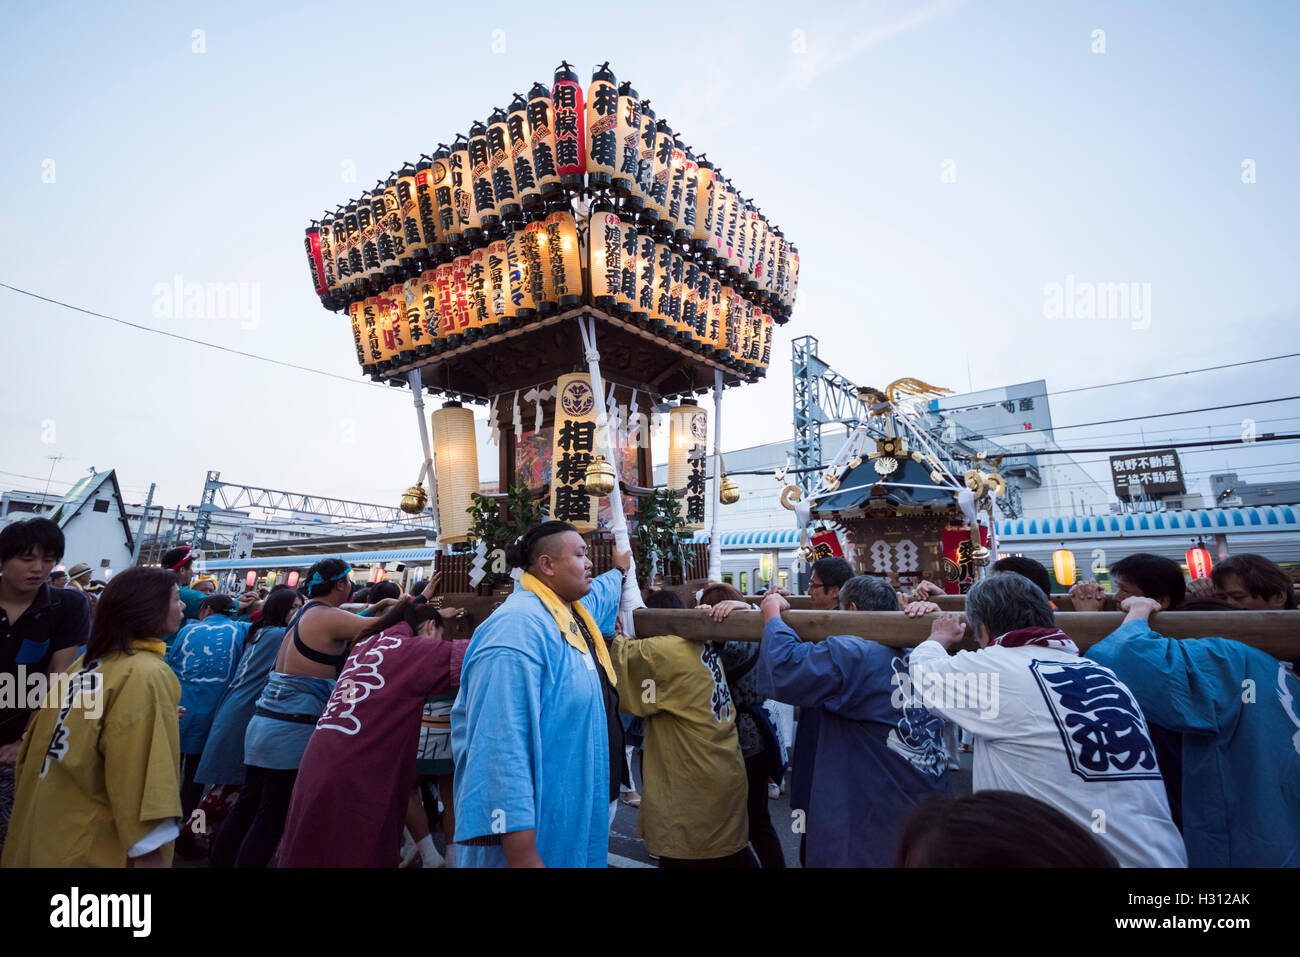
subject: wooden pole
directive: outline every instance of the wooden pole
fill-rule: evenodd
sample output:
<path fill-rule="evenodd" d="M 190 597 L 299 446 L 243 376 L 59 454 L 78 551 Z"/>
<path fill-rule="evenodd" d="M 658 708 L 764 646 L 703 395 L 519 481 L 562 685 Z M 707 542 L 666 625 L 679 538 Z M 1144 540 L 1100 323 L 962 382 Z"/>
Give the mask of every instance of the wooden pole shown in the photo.
<path fill-rule="evenodd" d="M 1227 637 L 1258 649 L 1280 659 L 1293 659 L 1300 655 L 1300 611 L 1217 611 L 1209 612 L 1158 612 L 1150 619 L 1153 630 L 1166 637 L 1184 639 Z M 899 612 L 787 611 L 782 617 L 806 641 L 819 641 L 833 635 L 858 635 L 891 647 L 914 647 L 928 639 L 933 615 L 910 619 Z M 699 641 L 761 641 L 763 616 L 758 610 L 732 612 L 722 623 L 715 623 L 707 613 L 698 610 L 640 609 L 635 614 L 638 635 L 673 635 Z M 1056 624 L 1084 651 L 1119 628 L 1126 616 L 1120 612 L 1064 612 L 1056 615 Z M 977 646 L 969 632 L 962 646 L 971 650 Z"/>

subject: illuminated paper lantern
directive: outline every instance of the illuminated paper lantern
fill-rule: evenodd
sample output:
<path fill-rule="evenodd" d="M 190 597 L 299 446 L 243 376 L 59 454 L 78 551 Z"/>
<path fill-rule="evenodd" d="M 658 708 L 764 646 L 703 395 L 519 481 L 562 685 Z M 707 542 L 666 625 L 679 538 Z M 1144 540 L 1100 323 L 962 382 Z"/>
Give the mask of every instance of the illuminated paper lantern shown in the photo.
<path fill-rule="evenodd" d="M 331 311 L 341 305 L 339 301 L 340 285 L 337 273 L 337 258 L 335 250 L 335 219 L 333 213 L 326 212 L 320 223 L 320 250 L 321 260 L 324 271 L 324 280 L 328 293 L 322 300 Z"/>
<path fill-rule="evenodd" d="M 370 355 L 362 316 L 363 304 L 355 301 L 348 306 L 349 315 L 356 351 L 358 363 L 363 373 L 369 375 L 376 371 Z"/>
<path fill-rule="evenodd" d="M 428 244 L 424 237 L 424 227 L 422 222 L 417 194 L 416 174 L 415 167 L 407 162 L 397 173 L 396 196 L 406 258 L 404 264 L 408 270 L 413 270 L 415 275 L 422 271 L 423 263 L 427 260 Z"/>
<path fill-rule="evenodd" d="M 366 281 L 366 287 L 371 290 L 377 289 L 376 277 L 380 276 L 381 270 L 378 250 L 376 244 L 376 234 L 371 195 L 366 191 L 357 203 L 357 218 L 360 234 L 360 246 L 362 261 L 361 277 Z"/>
<path fill-rule="evenodd" d="M 496 332 L 497 319 L 490 314 L 488 307 L 488 279 L 487 248 L 481 245 L 470 252 L 466 283 L 470 316 L 468 342 Z"/>
<path fill-rule="evenodd" d="M 653 301 L 654 305 L 651 312 L 652 327 L 658 331 L 667 333 L 667 338 L 671 338 L 677 329 L 670 325 L 671 309 L 670 295 L 671 281 L 672 250 L 666 243 L 654 241 Z"/>
<path fill-rule="evenodd" d="M 736 199 L 734 190 L 728 180 L 719 176 L 715 180 L 715 188 L 718 192 L 715 211 L 713 257 L 723 271 L 729 269 L 730 243 L 734 238 L 734 207 Z M 728 237 L 728 222 L 731 223 L 731 241 Z"/>
<path fill-rule="evenodd" d="M 714 282 L 707 268 L 696 263 L 697 272 L 696 281 L 696 301 L 698 338 L 701 351 L 710 355 L 716 348 L 716 334 L 712 328 L 711 309 Z"/>
<path fill-rule="evenodd" d="M 641 128 L 638 143 L 638 184 L 643 206 L 642 213 L 646 223 L 653 224 L 658 220 L 659 214 L 651 199 L 654 181 L 654 159 L 657 140 L 657 121 L 649 100 L 641 102 Z"/>
<path fill-rule="evenodd" d="M 455 216 L 454 229 L 448 232 L 447 241 L 452 244 L 468 240 L 471 235 L 478 236 L 481 232 L 481 218 L 475 207 L 472 166 L 470 161 L 469 144 L 463 134 L 457 134 L 452 146 L 449 161 L 452 199 Z"/>
<path fill-rule="evenodd" d="M 685 166 L 686 151 L 680 137 L 675 136 L 670 156 L 668 177 L 669 185 L 667 200 L 668 220 L 674 232 L 674 237 L 678 243 L 683 242 L 683 228 L 686 193 Z M 684 237 L 688 241 L 690 237 Z"/>
<path fill-rule="evenodd" d="M 451 167 L 451 148 L 440 143 L 433 153 L 429 174 L 436 216 L 436 242 L 440 247 L 431 250 L 435 255 L 435 262 L 441 262 L 447 254 L 447 245 L 460 241 L 460 234 Z"/>
<path fill-rule="evenodd" d="M 695 348 L 701 348 L 703 341 L 703 331 L 699 313 L 698 293 L 700 281 L 700 266 L 689 257 L 683 257 L 683 274 L 681 304 L 681 317 L 682 327 Z"/>
<path fill-rule="evenodd" d="M 760 285 L 764 296 L 764 300 L 770 310 L 775 310 L 779 304 L 775 294 L 776 288 L 777 259 L 782 238 L 779 230 L 765 223 L 767 231 L 767 241 L 763 276 Z"/>
<path fill-rule="evenodd" d="M 364 267 L 362 255 L 362 237 L 359 222 L 358 204 L 354 201 L 349 201 L 344 212 L 346 251 L 348 263 L 348 283 L 345 290 L 350 297 L 359 297 L 364 296 L 366 285 L 364 277 Z"/>
<path fill-rule="evenodd" d="M 488 244 L 486 252 L 486 264 L 487 274 L 485 287 L 487 294 L 487 308 L 489 320 L 498 330 L 509 328 L 514 315 L 510 293 L 510 286 L 507 273 L 508 257 L 506 233 Z"/>
<path fill-rule="evenodd" d="M 775 262 L 775 272 L 773 290 L 773 297 L 776 304 L 776 313 L 778 317 L 787 315 L 788 303 L 786 297 L 786 288 L 788 281 L 789 255 L 788 244 L 782 232 L 777 230 L 778 244 Z"/>
<path fill-rule="evenodd" d="M 1073 585 L 1076 579 L 1076 562 L 1074 553 L 1063 547 L 1053 552 L 1053 568 L 1057 582 L 1062 586 L 1067 588 Z"/>
<path fill-rule="evenodd" d="M 504 219 L 514 219 L 520 215 L 522 207 L 516 188 L 514 159 L 511 152 L 509 129 L 506 112 L 497 107 L 490 115 L 487 136 L 491 180 L 498 214 Z"/>
<path fill-rule="evenodd" d="M 772 315 L 765 312 L 763 316 L 763 332 L 762 347 L 759 362 L 760 375 L 765 376 L 770 363 L 774 324 L 774 319 Z"/>
<path fill-rule="evenodd" d="M 402 285 L 403 301 L 403 310 L 406 321 L 406 339 L 413 348 L 417 356 L 424 357 L 432 354 L 424 311 L 424 298 L 422 294 L 420 277 L 416 276 L 405 280 Z"/>
<path fill-rule="evenodd" d="M 678 492 L 681 500 L 680 513 L 690 529 L 702 528 L 704 519 L 705 471 L 705 459 L 707 444 L 707 415 L 704 409 L 686 399 L 669 412 L 669 452 L 667 486 Z"/>
<path fill-rule="evenodd" d="M 558 299 L 551 267 L 545 212 L 541 209 L 533 211 L 525 231 L 523 250 L 531 281 L 535 303 L 539 315 L 545 316 L 555 313 L 558 308 Z"/>
<path fill-rule="evenodd" d="M 553 281 L 557 305 L 561 311 L 577 305 L 581 300 L 583 287 L 576 224 L 572 213 L 558 203 L 546 218 L 546 247 L 547 261 Z"/>
<path fill-rule="evenodd" d="M 741 292 L 746 289 L 748 281 L 746 265 L 747 260 L 748 222 L 748 202 L 737 193 L 735 230 L 731 254 L 729 258 L 729 264 L 732 270 L 737 292 Z"/>
<path fill-rule="evenodd" d="M 319 224 L 314 224 L 306 228 L 305 233 L 304 247 L 309 261 L 309 268 L 314 290 L 318 297 L 325 297 L 328 293 L 320 237 L 320 231 Z"/>
<path fill-rule="evenodd" d="M 666 120 L 658 120 L 656 124 L 655 143 L 653 157 L 653 176 L 647 208 L 653 210 L 661 221 L 668 220 L 671 228 L 671 218 L 668 204 L 674 135 Z"/>
<path fill-rule="evenodd" d="M 619 169 L 620 154 L 618 136 L 619 95 L 616 78 L 607 62 L 595 69 L 586 96 L 585 137 L 585 169 L 588 183 L 592 189 L 609 189 Z"/>
<path fill-rule="evenodd" d="M 1210 552 L 1199 543 L 1186 552 L 1186 558 L 1189 575 L 1192 580 L 1209 578 L 1213 565 Z"/>
<path fill-rule="evenodd" d="M 379 307 L 380 299 L 372 296 L 364 299 L 362 303 L 361 318 L 362 332 L 368 359 L 369 372 L 375 377 L 380 372 L 384 354 L 382 339 L 382 327 Z"/>
<path fill-rule="evenodd" d="M 761 215 L 751 204 L 747 209 L 747 230 L 748 252 L 746 258 L 746 272 L 749 279 L 748 285 L 751 293 L 757 291 L 757 282 L 761 274 L 762 258 L 765 252 L 763 245 L 765 241 L 764 227 Z"/>
<path fill-rule="evenodd" d="M 452 308 L 453 322 L 451 328 L 450 345 L 457 346 L 465 342 L 471 326 L 469 299 L 467 290 L 469 269 L 469 252 L 465 251 L 455 257 L 452 263 L 450 289 L 452 300 Z"/>
<path fill-rule="evenodd" d="M 589 254 L 589 273 L 594 306 L 612 313 L 617 306 L 622 285 L 622 229 L 620 220 L 609 201 L 599 197 L 593 205 L 589 220 L 588 244 Z"/>
<path fill-rule="evenodd" d="M 789 264 L 789 276 L 787 290 L 787 317 L 792 314 L 796 299 L 799 273 L 799 259 L 797 247 L 790 245 L 788 254 Z"/>
<path fill-rule="evenodd" d="M 483 242 L 482 230 L 490 229 L 498 223 L 500 218 L 492 183 L 490 158 L 486 126 L 482 122 L 476 121 L 470 125 L 468 145 L 472 188 L 475 211 L 479 219 L 479 226 L 477 230 L 473 227 L 467 231 L 467 240 L 472 243 Z"/>
<path fill-rule="evenodd" d="M 696 168 L 695 187 L 695 218 L 691 233 L 691 246 L 699 253 L 707 256 L 712 244 L 714 189 L 714 172 L 711 162 L 701 155 Z"/>
<path fill-rule="evenodd" d="M 388 307 L 397 355 L 396 364 L 403 364 L 410 361 L 416 357 L 415 346 L 409 338 L 404 287 L 402 282 L 398 282 L 389 287 L 384 297 Z"/>
<path fill-rule="evenodd" d="M 421 302 L 420 309 L 431 353 L 439 351 L 445 346 L 445 337 L 443 333 L 443 321 L 440 310 L 441 306 L 436 267 L 426 270 L 417 277 L 417 293 Z"/>
<path fill-rule="evenodd" d="M 390 270 L 396 267 L 396 258 L 389 229 L 386 196 L 381 180 L 372 191 L 369 200 L 375 248 L 379 266 L 373 278 L 385 291 L 389 283 Z"/>
<path fill-rule="evenodd" d="M 639 238 L 631 215 L 620 216 L 621 228 L 620 286 L 617 292 L 617 307 L 626 317 L 636 321 L 644 321 L 643 317 L 638 317 L 637 298 L 637 278 L 638 270 L 637 255 L 639 247 Z"/>
<path fill-rule="evenodd" d="M 684 250 L 690 247 L 693 239 L 697 214 L 697 186 L 698 166 L 694 153 L 687 147 L 684 151 L 683 168 L 683 191 L 682 214 L 674 235 Z"/>
<path fill-rule="evenodd" d="M 667 283 L 668 290 L 669 312 L 668 320 L 669 326 L 674 332 L 675 339 L 685 340 L 690 337 L 690 332 L 687 328 L 682 313 L 685 265 L 684 258 L 675 248 L 671 248 L 671 258 Z"/>
<path fill-rule="evenodd" d="M 365 302 L 367 313 L 373 308 L 379 336 L 379 360 L 377 364 L 380 372 L 384 372 L 397 363 L 398 350 L 396 333 L 393 327 L 390 305 L 387 294 L 385 293 L 367 298 Z"/>
<path fill-rule="evenodd" d="M 557 169 L 555 150 L 554 108 L 550 89 L 536 82 L 530 90 L 527 113 L 534 175 L 544 199 L 559 192 L 561 185 L 561 179 Z"/>
<path fill-rule="evenodd" d="M 251 569 L 246 575 L 245 580 L 246 587 L 253 588 L 257 582 L 257 572 Z"/>
<path fill-rule="evenodd" d="M 563 61 L 555 70 L 552 94 L 555 121 L 555 148 L 556 168 L 566 189 L 582 188 L 586 161 L 585 113 L 583 92 L 578 75 L 567 62 Z"/>
<path fill-rule="evenodd" d="M 335 273 L 338 284 L 336 298 L 343 303 L 351 300 L 352 282 L 349 255 L 350 247 L 347 221 L 345 207 L 339 206 L 333 215 L 333 253 L 335 257 Z"/>
<path fill-rule="evenodd" d="M 420 233 L 426 243 L 421 265 L 425 268 L 439 261 L 445 249 L 445 228 L 439 216 L 434 170 L 434 159 L 424 156 L 415 166 L 414 184 L 417 215 L 420 226 Z M 450 215 L 450 187 L 445 159 L 439 161 L 439 172 L 443 179 Z"/>
<path fill-rule="evenodd" d="M 612 185 L 616 195 L 624 197 L 628 204 L 628 208 L 633 212 L 639 211 L 644 203 L 644 193 L 640 186 L 639 173 L 639 144 L 641 132 L 641 104 L 636 91 L 629 82 L 624 82 L 618 88 L 618 106 L 616 132 L 618 167 L 612 178 Z"/>
<path fill-rule="evenodd" d="M 455 260 L 442 263 L 435 267 L 435 290 L 438 304 L 437 308 L 439 319 L 439 338 L 445 349 L 459 344 L 461 338 L 457 332 L 458 312 L 455 290 Z"/>
<path fill-rule="evenodd" d="M 645 315 L 644 322 L 654 328 L 658 316 L 655 280 L 656 246 L 648 225 L 638 229 L 637 276 L 637 292 L 636 313 Z"/>
<path fill-rule="evenodd" d="M 729 364 L 733 364 L 739 352 L 740 342 L 738 321 L 743 310 L 739 305 L 734 288 L 728 284 L 723 284 L 721 295 L 720 326 L 720 357 Z"/>
<path fill-rule="evenodd" d="M 474 504 L 473 496 L 478 490 L 477 444 L 475 439 L 473 411 L 455 402 L 449 402 L 431 414 L 431 421 L 439 521 L 439 542 L 444 543 L 466 542 L 471 522 L 468 511 Z"/>
<path fill-rule="evenodd" d="M 526 322 L 536 317 L 536 308 L 532 290 L 528 259 L 524 252 L 525 238 L 524 225 L 517 225 L 506 239 L 507 275 L 510 314 L 519 322 Z"/>
<path fill-rule="evenodd" d="M 542 198 L 541 189 L 534 171 L 530 131 L 527 114 L 528 104 L 523 95 L 516 93 L 509 107 L 506 119 L 508 149 L 513 163 L 515 189 L 520 203 L 525 210 L 540 204 Z"/>
<path fill-rule="evenodd" d="M 401 227 L 397 204 L 396 177 L 390 177 L 389 185 L 382 188 L 378 184 L 372 196 L 372 209 L 375 221 L 377 245 L 385 282 L 389 284 L 400 277 L 401 269 L 399 262 L 405 249 L 401 234 Z"/>
<path fill-rule="evenodd" d="M 586 474 L 596 455 L 596 409 L 601 397 L 594 394 L 587 374 L 570 374 L 560 376 L 556 384 L 555 422 L 552 441 L 552 462 L 549 511 L 551 519 L 572 522 L 581 533 L 595 529 L 598 499 L 587 496 L 585 485 Z"/>

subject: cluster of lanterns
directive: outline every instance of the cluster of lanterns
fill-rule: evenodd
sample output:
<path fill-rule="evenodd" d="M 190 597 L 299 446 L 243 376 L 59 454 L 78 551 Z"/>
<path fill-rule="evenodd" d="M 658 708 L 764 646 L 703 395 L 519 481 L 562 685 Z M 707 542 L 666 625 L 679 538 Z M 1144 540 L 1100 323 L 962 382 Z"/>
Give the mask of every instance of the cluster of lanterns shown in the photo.
<path fill-rule="evenodd" d="M 1213 565 L 1211 554 L 1204 546 L 1203 540 L 1198 539 L 1185 555 L 1189 576 L 1192 580 L 1210 578 Z M 1057 582 L 1064 587 L 1069 587 L 1075 583 L 1077 577 L 1076 560 L 1073 552 L 1065 547 L 1062 542 L 1062 547 L 1053 552 L 1053 569 Z"/>
<path fill-rule="evenodd" d="M 311 224 L 304 239 L 314 286 L 326 308 L 349 312 L 359 365 L 372 376 L 583 304 L 623 318 L 755 378 L 764 372 L 770 356 L 772 326 L 789 320 L 798 288 L 798 249 L 702 154 L 697 156 L 627 81 L 620 85 L 607 63 L 597 68 L 585 92 L 567 61 L 555 70 L 552 86 L 538 83 L 446 145 L 391 174 L 366 193 Z M 573 197 L 590 197 L 575 218 Z M 586 237 L 584 263 L 578 231 Z"/>

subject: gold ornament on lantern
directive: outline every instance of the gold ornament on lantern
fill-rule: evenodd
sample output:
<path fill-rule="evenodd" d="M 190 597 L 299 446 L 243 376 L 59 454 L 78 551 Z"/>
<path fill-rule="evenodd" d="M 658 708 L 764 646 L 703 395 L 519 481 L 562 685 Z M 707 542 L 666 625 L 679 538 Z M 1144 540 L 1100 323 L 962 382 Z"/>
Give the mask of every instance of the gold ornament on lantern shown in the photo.
<path fill-rule="evenodd" d="M 722 505 L 736 504 L 740 498 L 740 490 L 738 484 L 729 476 L 724 471 L 722 478 L 719 494 L 719 499 Z"/>
<path fill-rule="evenodd" d="M 613 490 L 617 481 L 617 476 L 611 464 L 604 459 L 603 455 L 596 455 L 594 459 L 586 468 L 583 482 L 587 496 L 598 498 L 608 496 Z"/>
<path fill-rule="evenodd" d="M 423 512 L 427 503 L 427 492 L 422 484 L 417 483 L 408 488 L 402 496 L 399 506 L 404 513 L 415 515 Z"/>

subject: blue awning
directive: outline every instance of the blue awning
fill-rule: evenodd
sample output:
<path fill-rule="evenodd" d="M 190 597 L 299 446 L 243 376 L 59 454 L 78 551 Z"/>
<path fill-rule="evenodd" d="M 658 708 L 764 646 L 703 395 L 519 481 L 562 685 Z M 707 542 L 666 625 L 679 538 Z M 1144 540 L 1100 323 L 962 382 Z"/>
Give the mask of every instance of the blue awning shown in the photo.
<path fill-rule="evenodd" d="M 722 533 L 722 548 L 763 547 L 796 547 L 800 541 L 800 532 L 796 529 L 771 530 Z M 707 543 L 709 539 L 709 530 L 699 530 L 688 541 L 693 544 Z"/>

